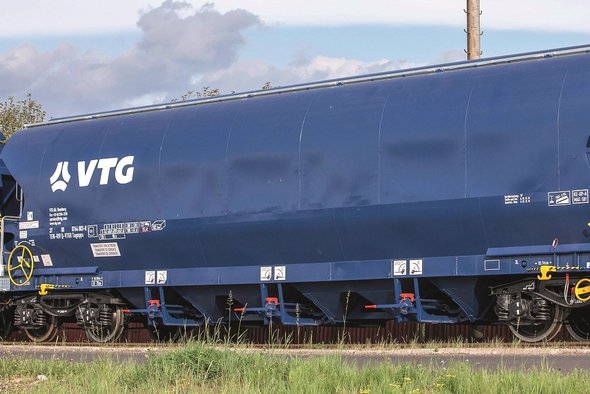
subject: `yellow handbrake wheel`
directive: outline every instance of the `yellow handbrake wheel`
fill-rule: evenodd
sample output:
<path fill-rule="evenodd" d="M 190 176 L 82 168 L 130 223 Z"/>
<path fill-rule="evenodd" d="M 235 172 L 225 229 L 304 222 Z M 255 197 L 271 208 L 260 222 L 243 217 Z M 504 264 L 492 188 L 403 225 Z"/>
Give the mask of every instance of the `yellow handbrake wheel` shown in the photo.
<path fill-rule="evenodd" d="M 590 279 L 586 278 L 583 278 L 578 281 L 575 286 L 574 290 L 574 294 L 577 299 L 583 302 L 586 302 L 590 300 Z"/>
<path fill-rule="evenodd" d="M 31 250 L 26 245 L 17 245 L 11 252 L 9 255 L 7 265 L 8 274 L 11 282 L 16 286 L 22 286 L 27 285 L 33 274 L 34 268 L 34 262 Z M 13 276 L 20 270 L 24 277 L 24 281 L 20 282 L 16 280 L 21 278 Z"/>

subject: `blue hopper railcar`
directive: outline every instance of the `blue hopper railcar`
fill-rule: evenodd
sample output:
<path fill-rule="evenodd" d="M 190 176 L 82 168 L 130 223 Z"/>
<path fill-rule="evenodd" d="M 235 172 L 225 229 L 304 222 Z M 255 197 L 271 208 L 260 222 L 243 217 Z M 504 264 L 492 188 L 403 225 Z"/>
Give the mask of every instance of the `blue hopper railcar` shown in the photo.
<path fill-rule="evenodd" d="M 387 320 L 439 323 L 507 324 L 518 338 L 529 342 L 551 339 L 564 323 L 575 339 L 586 340 L 590 334 L 590 227 L 590 47 L 579 47 L 384 73 L 297 86 L 53 120 L 28 127 L 14 136 L 2 150 L 2 265 L 0 270 L 1 324 L 4 336 L 15 325 L 36 342 L 53 339 L 61 322 L 77 322 L 94 342 L 116 341 L 130 319 L 144 319 L 148 328 L 171 337 L 180 330 L 212 322 L 260 325 L 274 322 L 288 325 L 381 324 Z"/>

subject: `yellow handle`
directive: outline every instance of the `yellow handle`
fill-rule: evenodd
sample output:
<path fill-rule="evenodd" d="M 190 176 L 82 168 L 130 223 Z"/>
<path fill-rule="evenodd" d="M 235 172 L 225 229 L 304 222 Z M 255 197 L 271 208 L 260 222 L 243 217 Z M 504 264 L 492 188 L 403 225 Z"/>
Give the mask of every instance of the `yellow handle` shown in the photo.
<path fill-rule="evenodd" d="M 39 295 L 46 295 L 49 293 L 48 290 L 52 290 L 56 288 L 56 285 L 52 284 L 44 283 L 42 283 L 39 288 Z"/>
<path fill-rule="evenodd" d="M 552 275 L 548 273 L 551 272 L 556 272 L 556 266 L 545 265 L 540 267 L 540 270 L 541 274 L 537 276 L 538 279 L 542 281 L 551 279 Z"/>

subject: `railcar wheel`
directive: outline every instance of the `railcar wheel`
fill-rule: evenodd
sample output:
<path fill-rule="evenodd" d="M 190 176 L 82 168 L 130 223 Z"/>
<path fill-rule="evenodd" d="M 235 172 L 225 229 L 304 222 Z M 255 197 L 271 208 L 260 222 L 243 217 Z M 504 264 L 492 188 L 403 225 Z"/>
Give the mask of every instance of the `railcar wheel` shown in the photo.
<path fill-rule="evenodd" d="M 548 341 L 554 338 L 558 333 L 563 325 L 564 313 L 564 309 L 557 305 L 551 304 L 551 315 L 549 320 L 531 324 L 520 324 L 516 323 L 510 324 L 509 328 L 513 335 L 522 341 L 530 343 L 539 342 L 544 340 Z"/>
<path fill-rule="evenodd" d="M 125 316 L 120 306 L 109 307 L 104 304 L 100 311 L 100 313 L 110 320 L 110 324 L 90 324 L 85 326 L 85 331 L 88 338 L 91 342 L 104 343 L 114 342 L 119 339 L 125 328 Z"/>
<path fill-rule="evenodd" d="M 0 341 L 4 341 L 8 338 L 12 331 L 14 322 L 14 308 L 6 308 L 0 312 Z"/>
<path fill-rule="evenodd" d="M 568 323 L 566 326 L 566 328 L 571 337 L 577 341 L 584 342 L 590 341 L 590 308 L 576 308 L 571 311 L 568 319 Z"/>
<path fill-rule="evenodd" d="M 59 326 L 58 325 L 58 320 L 55 316 L 51 316 L 47 315 L 47 324 L 38 328 L 28 328 L 24 329 L 26 335 L 31 341 L 39 343 L 42 342 L 47 342 L 53 340 L 57 335 Z"/>

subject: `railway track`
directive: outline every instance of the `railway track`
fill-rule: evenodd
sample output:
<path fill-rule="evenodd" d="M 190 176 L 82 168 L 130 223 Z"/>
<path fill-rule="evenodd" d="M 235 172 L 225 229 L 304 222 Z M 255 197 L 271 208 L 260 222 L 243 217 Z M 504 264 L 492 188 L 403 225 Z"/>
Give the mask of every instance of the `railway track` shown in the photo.
<path fill-rule="evenodd" d="M 562 374 L 577 370 L 590 370 L 590 348 L 588 344 L 577 342 L 556 342 L 531 345 L 516 343 L 469 343 L 459 344 L 455 342 L 441 343 L 431 343 L 419 344 L 365 345 L 344 345 L 336 344 L 324 345 L 240 344 L 236 345 L 210 344 L 220 350 L 254 354 L 258 353 L 275 357 L 289 357 L 306 358 L 336 356 L 344 363 L 362 368 L 367 366 L 379 364 L 428 366 L 432 368 L 445 368 L 456 363 L 467 364 L 476 369 L 499 370 L 551 370 Z M 17 341 L 8 341 L 0 344 L 0 362 L 16 358 L 87 363 L 106 360 L 110 362 L 126 364 L 131 362 L 141 364 L 152 356 L 186 348 L 184 343 L 143 343 L 118 343 L 104 344 L 63 342 L 36 344 Z"/>
<path fill-rule="evenodd" d="M 39 348 L 97 348 L 130 349 L 158 348 L 167 349 L 182 348 L 192 343 L 203 343 L 230 349 L 285 350 L 333 350 L 382 351 L 411 350 L 426 350 L 437 351 L 437 349 L 455 349 L 459 350 L 482 349 L 509 349 L 513 350 L 548 349 L 586 349 L 590 352 L 590 342 L 584 342 L 572 341 L 568 342 L 558 341 L 545 342 L 532 344 L 519 342 L 459 342 L 455 341 L 441 342 L 407 343 L 359 344 L 349 343 L 327 344 L 252 343 L 244 342 L 212 342 L 193 340 L 174 342 L 156 342 L 142 343 L 124 342 L 102 343 L 61 341 L 37 343 L 33 343 L 26 341 L 6 341 L 0 342 L 0 347 L 23 346 Z"/>

